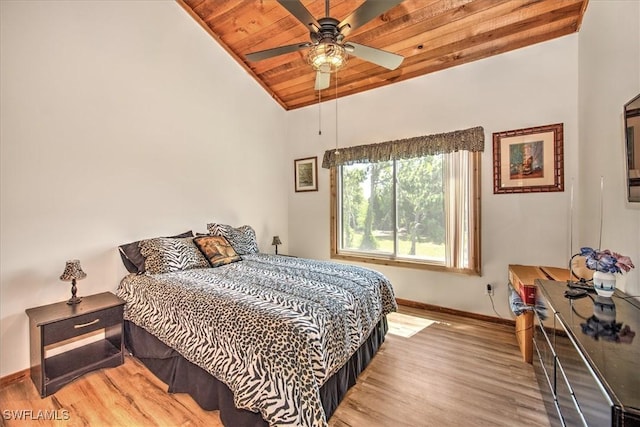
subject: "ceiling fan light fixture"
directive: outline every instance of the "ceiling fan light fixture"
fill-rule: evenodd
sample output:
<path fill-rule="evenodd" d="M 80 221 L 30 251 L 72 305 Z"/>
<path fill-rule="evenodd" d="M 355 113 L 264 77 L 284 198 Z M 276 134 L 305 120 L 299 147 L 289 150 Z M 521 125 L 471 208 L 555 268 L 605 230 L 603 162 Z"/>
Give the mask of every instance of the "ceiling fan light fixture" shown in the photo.
<path fill-rule="evenodd" d="M 347 53 L 344 47 L 338 44 L 330 42 L 323 43 L 320 43 L 311 47 L 308 53 L 307 60 L 310 65 L 317 71 L 325 73 L 329 72 L 334 72 L 343 67 L 347 61 Z"/>

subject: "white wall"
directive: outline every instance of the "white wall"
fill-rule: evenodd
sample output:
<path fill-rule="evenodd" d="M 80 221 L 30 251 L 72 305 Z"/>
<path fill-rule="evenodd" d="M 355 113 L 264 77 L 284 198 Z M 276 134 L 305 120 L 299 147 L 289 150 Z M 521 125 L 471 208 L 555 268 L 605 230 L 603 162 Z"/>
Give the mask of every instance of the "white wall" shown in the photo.
<path fill-rule="evenodd" d="M 496 284 L 495 308 L 501 316 L 511 318 L 507 297 L 507 267 L 510 263 L 558 266 L 566 266 L 570 252 L 568 231 L 571 177 L 577 184 L 578 133 L 577 110 L 578 38 L 575 34 L 541 44 L 338 100 L 338 122 L 339 146 L 350 146 L 451 131 L 481 125 L 485 130 L 485 148 L 482 158 L 482 277 L 392 267 L 374 266 L 391 278 L 397 297 L 466 311 L 495 316 L 489 298 L 484 295 L 485 283 Z M 564 122 L 565 174 L 568 191 L 542 194 L 493 194 L 492 159 L 492 132 Z M 289 226 L 290 252 L 297 255 L 325 259 L 329 258 L 329 172 L 321 168 L 319 176 L 319 191 L 312 193 L 289 193 Z M 321 161 L 324 151 L 335 147 L 335 105 L 332 100 L 322 106 L 323 136 L 318 136 L 318 105 L 292 111 L 287 116 L 289 132 L 288 143 L 290 160 L 317 155 Z"/>
<path fill-rule="evenodd" d="M 588 7 L 579 36 L 579 83 L 580 105 L 579 116 L 580 150 L 579 154 L 581 187 L 579 195 L 580 243 L 584 246 L 598 247 L 600 236 L 600 212 L 601 200 L 603 208 L 602 247 L 630 256 L 637 267 L 624 277 L 622 287 L 630 295 L 640 295 L 640 203 L 627 203 L 623 105 L 640 93 L 640 1 L 591 1 Z M 604 192 L 601 199 L 600 191 L 601 177 L 604 177 Z"/>
<path fill-rule="evenodd" d="M 205 231 L 207 222 L 218 221 L 238 225 L 248 223 L 256 228 L 261 249 L 271 251 L 271 236 L 278 233 L 287 247 L 287 195 L 292 167 L 284 151 L 285 113 L 176 2 L 130 1 L 126 2 L 10 1 L 0 1 L 1 122 L 0 377 L 29 367 L 26 308 L 69 299 L 71 284 L 58 280 L 67 259 L 79 258 L 88 277 L 78 283 L 80 296 L 115 289 L 125 272 L 116 249 L 119 244 L 143 238 L 178 233 L 186 230 Z"/>

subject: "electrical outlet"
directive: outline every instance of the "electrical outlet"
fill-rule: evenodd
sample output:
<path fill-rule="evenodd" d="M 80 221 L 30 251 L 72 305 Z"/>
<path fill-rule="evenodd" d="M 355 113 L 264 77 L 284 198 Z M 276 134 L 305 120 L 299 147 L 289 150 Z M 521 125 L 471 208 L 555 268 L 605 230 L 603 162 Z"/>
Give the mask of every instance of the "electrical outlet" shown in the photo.
<path fill-rule="evenodd" d="M 487 284 L 485 290 L 485 295 L 493 296 L 494 294 L 494 288 L 492 284 Z"/>

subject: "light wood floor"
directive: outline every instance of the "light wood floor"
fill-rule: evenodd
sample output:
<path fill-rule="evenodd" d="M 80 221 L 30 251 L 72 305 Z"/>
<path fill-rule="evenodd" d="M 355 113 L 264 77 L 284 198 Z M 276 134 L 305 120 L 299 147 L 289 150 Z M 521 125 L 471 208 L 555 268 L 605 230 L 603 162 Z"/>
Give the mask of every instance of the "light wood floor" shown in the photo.
<path fill-rule="evenodd" d="M 512 327 L 407 307 L 401 307 L 400 312 L 439 321 L 409 338 L 389 335 L 379 352 L 329 421 L 331 427 L 408 426 L 549 426 L 548 420 L 531 365 L 522 362 Z M 205 412 L 186 394 L 166 394 L 167 387 L 133 357 L 126 357 L 124 366 L 92 372 L 64 387 L 52 396 L 42 399 L 29 379 L 9 385 L 0 391 L 0 426 L 14 426 L 38 425 L 43 426 L 222 426 L 217 411 Z M 31 410 L 34 418 L 39 410 L 57 410 L 57 416 L 68 420 L 29 422 L 8 419 L 6 410 Z"/>

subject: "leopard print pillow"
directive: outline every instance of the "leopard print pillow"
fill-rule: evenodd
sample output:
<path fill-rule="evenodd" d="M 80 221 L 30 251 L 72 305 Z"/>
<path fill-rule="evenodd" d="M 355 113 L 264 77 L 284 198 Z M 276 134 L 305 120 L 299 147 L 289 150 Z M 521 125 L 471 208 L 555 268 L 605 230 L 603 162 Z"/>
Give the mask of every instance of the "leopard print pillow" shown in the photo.
<path fill-rule="evenodd" d="M 198 268 L 207 268 L 210 266 L 208 261 L 193 242 L 193 237 L 186 238 L 157 238 L 146 240 L 140 242 L 140 252 L 145 259 L 144 263 L 146 272 L 150 274 L 158 274 Z"/>
<path fill-rule="evenodd" d="M 229 225 L 213 223 L 211 223 L 206 226 L 211 236 L 222 236 L 226 238 L 238 255 L 243 255 L 258 253 L 259 251 L 255 231 L 251 226 L 246 225 L 236 228 Z"/>

